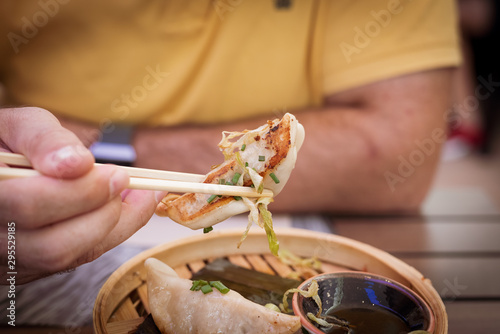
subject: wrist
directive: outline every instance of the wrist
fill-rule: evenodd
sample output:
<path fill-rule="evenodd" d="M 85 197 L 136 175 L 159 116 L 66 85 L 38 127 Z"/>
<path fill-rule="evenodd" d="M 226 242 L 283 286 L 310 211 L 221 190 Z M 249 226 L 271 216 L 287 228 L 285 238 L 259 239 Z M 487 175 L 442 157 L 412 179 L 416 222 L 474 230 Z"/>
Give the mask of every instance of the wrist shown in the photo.
<path fill-rule="evenodd" d="M 136 166 L 144 168 L 148 168 L 206 174 L 207 169 L 211 166 L 220 162 L 223 158 L 217 146 L 220 139 L 220 133 L 213 135 L 215 132 L 203 127 L 181 126 L 183 127 L 146 127 L 136 129 L 133 139 L 133 144 L 137 153 Z"/>
<path fill-rule="evenodd" d="M 115 125 L 108 131 L 103 132 L 100 140 L 91 145 L 90 150 L 98 163 L 111 163 L 119 165 L 128 166 L 134 165 L 136 158 L 136 153 L 134 148 L 132 145 L 132 137 L 135 129 L 131 126 Z"/>

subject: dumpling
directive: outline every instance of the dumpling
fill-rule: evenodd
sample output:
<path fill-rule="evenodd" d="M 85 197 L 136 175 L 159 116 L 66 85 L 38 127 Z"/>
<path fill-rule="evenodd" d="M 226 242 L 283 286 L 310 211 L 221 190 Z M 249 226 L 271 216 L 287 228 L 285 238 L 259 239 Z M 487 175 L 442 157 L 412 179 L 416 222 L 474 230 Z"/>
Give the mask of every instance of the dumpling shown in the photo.
<path fill-rule="evenodd" d="M 258 183 L 258 187 L 272 190 L 275 196 L 279 194 L 287 182 L 296 162 L 298 152 L 303 142 L 305 134 L 303 127 L 292 114 L 286 113 L 281 120 L 276 119 L 254 130 L 236 133 L 224 133 L 224 137 L 219 146 L 223 151 L 226 160 L 206 175 L 204 183 L 226 183 L 248 186 Z M 233 197 L 224 196 L 211 199 L 211 195 L 189 193 L 181 196 L 169 194 L 157 205 L 156 214 L 160 216 L 167 216 L 176 222 L 192 229 L 209 227 L 230 217 L 251 210 L 250 201 L 255 203 L 258 199 L 237 200 Z M 238 138 L 235 142 L 230 142 L 233 138 Z"/>
<path fill-rule="evenodd" d="M 187 334 L 194 333 L 201 334 L 230 333 L 235 334 L 244 333 L 248 334 L 273 333 L 278 334 L 295 333 L 301 328 L 300 317 L 288 315 L 274 311 L 246 299 L 236 292 L 232 290 L 225 294 L 221 293 L 216 289 L 206 295 L 199 291 L 191 291 L 192 281 L 187 279 L 180 278 L 172 268 L 157 259 L 150 258 L 145 261 L 147 272 L 147 283 L 149 304 L 152 316 L 157 327 L 163 334 Z"/>

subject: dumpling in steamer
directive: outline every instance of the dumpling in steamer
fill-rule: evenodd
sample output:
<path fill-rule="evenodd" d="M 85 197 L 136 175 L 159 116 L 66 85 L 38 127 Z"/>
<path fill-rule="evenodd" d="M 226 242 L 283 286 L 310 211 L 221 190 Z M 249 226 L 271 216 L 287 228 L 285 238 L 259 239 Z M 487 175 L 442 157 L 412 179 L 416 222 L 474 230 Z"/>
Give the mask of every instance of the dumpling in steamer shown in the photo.
<path fill-rule="evenodd" d="M 145 263 L 148 272 L 147 281 L 149 305 L 155 324 L 162 333 L 169 334 L 185 334 L 196 333 L 200 334 L 223 333 L 229 333 L 236 334 L 240 333 L 255 334 L 266 333 L 289 334 L 297 332 L 301 327 L 299 317 L 283 314 L 269 309 L 246 299 L 234 291 L 230 291 L 226 294 L 222 294 L 216 289 L 206 295 L 199 291 L 191 291 L 192 281 L 187 279 L 180 278 L 172 268 L 157 259 L 149 258 Z"/>
<path fill-rule="evenodd" d="M 219 146 L 223 150 L 226 160 L 206 175 L 203 183 L 229 183 L 239 174 L 237 185 L 250 186 L 257 179 L 262 178 L 261 187 L 272 190 L 275 196 L 279 194 L 288 180 L 296 161 L 298 152 L 303 142 L 305 134 L 303 127 L 292 114 L 286 113 L 281 120 L 276 119 L 254 130 L 246 131 L 242 133 L 226 133 Z M 192 229 L 197 229 L 211 226 L 235 215 L 249 211 L 248 200 L 255 202 L 258 199 L 237 200 L 233 197 L 218 197 L 209 202 L 210 195 L 189 193 L 181 196 L 173 195 L 168 195 L 157 205 L 156 214 L 160 216 L 167 216 L 176 222 Z M 237 137 L 235 142 L 230 141 Z"/>

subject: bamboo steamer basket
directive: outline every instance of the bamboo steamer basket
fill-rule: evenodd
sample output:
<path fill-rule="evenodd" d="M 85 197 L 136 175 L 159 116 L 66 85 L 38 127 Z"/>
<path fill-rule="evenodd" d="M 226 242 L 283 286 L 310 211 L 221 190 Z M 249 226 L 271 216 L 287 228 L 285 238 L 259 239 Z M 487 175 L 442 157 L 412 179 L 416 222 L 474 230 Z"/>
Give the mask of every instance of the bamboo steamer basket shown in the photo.
<path fill-rule="evenodd" d="M 99 334 L 131 334 L 150 312 L 148 304 L 145 269 L 143 265 L 147 258 L 154 257 L 168 264 L 182 277 L 190 278 L 193 273 L 201 269 L 209 262 L 219 257 L 225 257 L 234 264 L 275 275 L 287 276 L 298 269 L 282 263 L 270 254 L 266 235 L 261 229 L 251 231 L 239 250 L 236 246 L 241 237 L 241 230 L 222 230 L 183 239 L 154 247 L 139 254 L 125 263 L 112 274 L 99 291 L 94 307 L 93 314 L 94 331 Z M 410 288 L 426 301 L 434 314 L 436 324 L 434 334 L 448 334 L 448 322 L 445 307 L 439 295 L 430 281 L 414 268 L 384 251 L 354 240 L 340 236 L 305 230 L 285 228 L 276 230 L 281 249 L 290 250 L 293 254 L 303 257 L 315 256 L 323 263 L 320 271 L 311 270 L 310 276 L 321 273 L 349 270 L 364 271 L 388 277 Z"/>

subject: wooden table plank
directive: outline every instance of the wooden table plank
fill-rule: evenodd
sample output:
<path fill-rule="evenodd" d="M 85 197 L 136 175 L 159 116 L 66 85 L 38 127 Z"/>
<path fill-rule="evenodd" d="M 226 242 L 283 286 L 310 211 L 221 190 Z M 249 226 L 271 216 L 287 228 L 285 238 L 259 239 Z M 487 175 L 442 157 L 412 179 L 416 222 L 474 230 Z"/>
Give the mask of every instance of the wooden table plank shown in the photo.
<path fill-rule="evenodd" d="M 490 196 L 486 190 L 490 184 L 485 187 L 457 185 L 446 187 L 433 188 L 427 196 L 421 208 L 423 214 L 427 216 L 447 215 L 462 216 L 496 216 L 500 215 L 500 209 L 497 204 L 499 200 Z M 498 182 L 500 174 L 496 173 L 496 178 L 488 180 L 490 182 Z"/>
<path fill-rule="evenodd" d="M 481 257 L 456 258 L 444 257 L 427 257 L 405 258 L 403 256 L 402 260 L 417 269 L 425 276 L 431 280 L 433 285 L 442 298 L 448 299 L 479 298 L 496 298 L 500 300 L 500 286 L 498 278 L 500 275 L 500 257 L 487 258 Z"/>
<path fill-rule="evenodd" d="M 434 218 L 425 220 L 421 219 L 383 219 L 343 220 L 335 221 L 334 228 L 338 234 L 363 242 L 392 253 L 415 253 L 419 252 L 430 253 L 451 253 L 455 252 L 464 253 L 472 253 L 476 252 L 487 253 L 496 253 L 500 255 L 500 221 L 493 220 L 481 221 L 470 219 L 459 221 L 452 221 Z"/>
<path fill-rule="evenodd" d="M 491 333 L 498 333 L 500 328 L 500 301 L 479 301 L 471 302 L 455 301 L 453 302 L 446 302 L 445 305 L 447 310 L 449 322 L 449 334 Z"/>
<path fill-rule="evenodd" d="M 335 220 L 333 226 L 338 234 L 367 243 L 391 253 L 417 269 L 430 279 L 438 292 L 445 299 L 449 321 L 449 333 L 457 334 L 482 333 L 496 333 L 500 327 L 500 285 L 497 278 L 500 277 L 500 216 L 491 214 L 480 216 L 449 216 L 382 218 L 352 218 Z"/>

